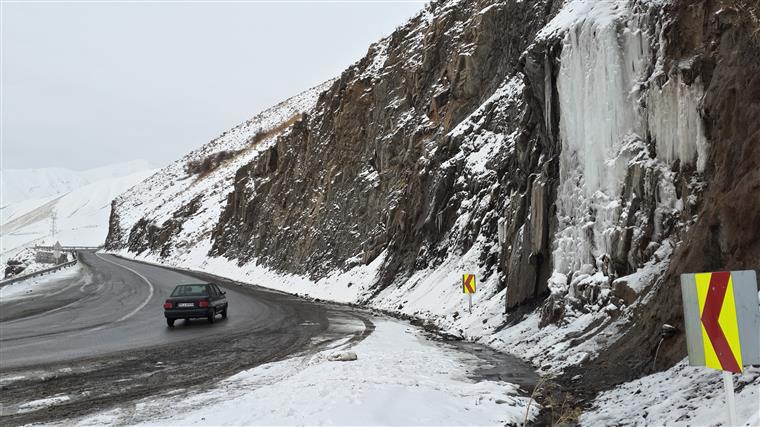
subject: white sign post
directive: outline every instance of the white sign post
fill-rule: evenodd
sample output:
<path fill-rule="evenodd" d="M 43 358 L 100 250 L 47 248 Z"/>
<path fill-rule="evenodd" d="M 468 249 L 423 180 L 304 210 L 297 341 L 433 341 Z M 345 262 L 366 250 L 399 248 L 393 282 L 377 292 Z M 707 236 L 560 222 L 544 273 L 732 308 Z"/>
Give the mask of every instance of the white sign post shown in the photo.
<path fill-rule="evenodd" d="M 722 371 L 723 377 L 724 386 L 726 394 L 726 401 L 728 409 L 729 423 L 730 426 L 738 425 L 737 422 L 735 403 L 734 386 L 732 373 L 728 371 Z"/>

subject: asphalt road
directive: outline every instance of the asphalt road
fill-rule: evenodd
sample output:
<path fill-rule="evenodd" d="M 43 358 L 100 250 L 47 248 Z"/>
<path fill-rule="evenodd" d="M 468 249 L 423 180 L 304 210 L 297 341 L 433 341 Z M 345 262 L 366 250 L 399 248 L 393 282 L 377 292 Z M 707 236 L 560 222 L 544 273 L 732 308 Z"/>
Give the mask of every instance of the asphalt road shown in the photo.
<path fill-rule="evenodd" d="M 67 288 L 66 297 L 74 297 L 74 301 L 61 307 L 50 307 L 51 301 L 41 298 L 28 301 L 32 308 L 50 308 L 39 314 L 2 322 L 0 341 L 0 358 L 3 368 L 94 356 L 122 350 L 194 340 L 200 340 L 209 335 L 218 335 L 241 331 L 256 332 L 281 323 L 287 312 L 276 305 L 256 297 L 254 293 L 232 288 L 228 288 L 229 318 L 211 325 L 203 319 L 193 320 L 189 328 L 178 321 L 178 327 L 168 329 L 164 320 L 162 304 L 177 284 L 201 282 L 198 278 L 163 268 L 125 260 L 110 255 L 83 253 L 83 260 L 94 272 L 94 280 L 79 287 Z"/>
<path fill-rule="evenodd" d="M 206 386 L 244 369 L 301 352 L 314 351 L 330 342 L 351 335 L 359 341 L 371 333 L 373 326 L 366 313 L 346 307 L 311 302 L 292 296 L 230 281 L 201 273 L 182 272 L 107 255 L 81 252 L 81 275 L 44 286 L 47 290 L 34 297 L 0 302 L 0 425 L 47 421 L 58 421 L 164 391 Z M 174 328 L 167 328 L 163 315 L 162 303 L 177 284 L 214 281 L 227 291 L 230 318 L 210 324 L 204 319 L 178 322 Z M 60 398 L 55 405 L 28 405 L 51 398 Z"/>

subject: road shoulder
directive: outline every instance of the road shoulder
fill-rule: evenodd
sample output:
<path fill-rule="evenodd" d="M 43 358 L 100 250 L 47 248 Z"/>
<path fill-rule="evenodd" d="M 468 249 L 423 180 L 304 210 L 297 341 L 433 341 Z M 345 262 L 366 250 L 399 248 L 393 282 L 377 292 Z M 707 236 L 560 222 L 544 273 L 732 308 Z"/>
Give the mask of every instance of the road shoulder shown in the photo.
<path fill-rule="evenodd" d="M 349 338 L 338 340 L 316 352 L 303 354 L 243 371 L 205 390 L 174 390 L 110 410 L 70 421 L 75 424 L 218 425 L 410 425 L 489 425 L 522 424 L 529 400 L 517 385 L 502 381 L 473 381 L 469 376 L 478 369 L 479 360 L 466 353 L 427 339 L 423 331 L 400 321 L 374 317 L 375 332 L 354 345 Z M 531 420 L 538 415 L 539 407 L 533 406 L 528 410 Z"/>

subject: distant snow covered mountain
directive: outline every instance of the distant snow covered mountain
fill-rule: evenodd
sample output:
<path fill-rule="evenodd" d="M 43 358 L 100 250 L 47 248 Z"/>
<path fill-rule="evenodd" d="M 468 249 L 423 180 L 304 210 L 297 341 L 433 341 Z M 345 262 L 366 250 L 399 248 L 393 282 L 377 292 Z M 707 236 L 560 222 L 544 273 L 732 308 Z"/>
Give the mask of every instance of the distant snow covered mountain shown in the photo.
<path fill-rule="evenodd" d="M 59 168 L 3 170 L 2 175 L 2 205 L 0 209 L 0 258 L 3 262 L 24 248 L 35 244 L 52 243 L 55 239 L 66 245 L 79 245 L 94 246 L 102 244 L 108 231 L 108 221 L 111 202 L 115 197 L 155 172 L 146 161 L 138 160 L 82 171 L 75 171 Z M 57 236 L 51 237 L 51 222 L 55 213 Z"/>
<path fill-rule="evenodd" d="M 0 205 L 7 206 L 13 203 L 27 200 L 38 199 L 63 194 L 82 187 L 88 184 L 111 178 L 117 178 L 152 169 L 146 160 L 134 160 L 126 162 L 80 171 L 62 168 L 3 169 L 0 173 L 0 191 L 2 195 Z"/>

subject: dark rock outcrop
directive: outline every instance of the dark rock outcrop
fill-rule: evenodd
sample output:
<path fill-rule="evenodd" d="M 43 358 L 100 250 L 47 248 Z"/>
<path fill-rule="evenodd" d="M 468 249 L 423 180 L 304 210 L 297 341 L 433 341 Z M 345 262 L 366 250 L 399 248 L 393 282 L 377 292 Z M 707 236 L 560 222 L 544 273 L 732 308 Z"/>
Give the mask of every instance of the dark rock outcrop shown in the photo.
<path fill-rule="evenodd" d="M 182 229 L 184 222 L 195 214 L 200 209 L 203 199 L 201 194 L 173 213 L 172 217 L 159 225 L 152 221 L 142 217 L 132 228 L 127 239 L 127 247 L 129 251 L 137 254 L 141 254 L 147 250 L 154 252 L 158 252 L 161 257 L 168 257 L 171 253 L 178 243 L 176 237 Z"/>
<path fill-rule="evenodd" d="M 371 47 L 367 57 L 346 71 L 320 98 L 315 113 L 301 121 L 267 153 L 237 171 L 235 184 L 215 232 L 212 254 L 236 258 L 242 263 L 254 258 L 275 268 L 317 277 L 331 269 L 344 267 L 347 260 L 359 255 L 365 264 L 386 250 L 382 273 L 376 286 L 378 291 L 415 270 L 441 263 L 452 247 L 462 254 L 481 236 L 494 251 L 494 257 L 484 253 L 482 263 L 499 274 L 508 291 L 509 306 L 543 294 L 551 271 L 550 240 L 553 201 L 557 178 L 556 137 L 547 137 L 543 112 L 543 56 L 539 68 L 531 55 L 526 68 L 520 55 L 557 7 L 552 1 L 491 3 L 482 0 L 451 5 L 440 3 L 427 6 L 435 18 L 428 23 L 423 13 L 385 40 Z M 507 141 L 497 148 L 487 174 L 477 175 L 466 169 L 462 153 L 473 139 L 520 133 L 514 146 Z M 529 68 L 527 94 L 531 104 L 520 101 L 522 93 L 510 101 L 508 94 L 484 102 L 510 79 L 523 84 L 522 69 Z M 509 210 L 500 242 L 498 219 L 504 209 Z M 471 125 L 460 133 L 451 133 L 453 127 L 469 117 Z M 532 94 L 536 85 L 542 89 L 538 95 Z M 463 217 L 469 218 L 465 224 L 455 224 Z"/>

